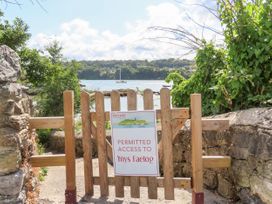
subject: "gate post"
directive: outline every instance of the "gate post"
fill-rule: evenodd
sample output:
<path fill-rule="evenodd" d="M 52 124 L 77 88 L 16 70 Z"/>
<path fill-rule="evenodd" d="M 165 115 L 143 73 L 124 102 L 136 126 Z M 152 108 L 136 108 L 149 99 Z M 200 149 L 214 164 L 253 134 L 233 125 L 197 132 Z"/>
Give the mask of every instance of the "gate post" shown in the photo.
<path fill-rule="evenodd" d="M 201 104 L 201 94 L 191 94 L 190 98 L 191 102 L 191 123 L 192 145 L 192 188 L 193 186 L 192 193 L 192 204 L 204 204 L 203 180 L 203 171 L 202 150 L 202 126 L 201 119 L 202 115 Z"/>
<path fill-rule="evenodd" d="M 74 126 L 74 91 L 70 91 L 66 90 L 68 91 L 64 91 L 63 95 L 64 107 L 64 120 L 65 142 L 65 150 L 66 172 L 66 181 L 65 200 L 65 204 L 75 204 L 76 202 L 76 198 L 75 171 L 75 147 Z"/>

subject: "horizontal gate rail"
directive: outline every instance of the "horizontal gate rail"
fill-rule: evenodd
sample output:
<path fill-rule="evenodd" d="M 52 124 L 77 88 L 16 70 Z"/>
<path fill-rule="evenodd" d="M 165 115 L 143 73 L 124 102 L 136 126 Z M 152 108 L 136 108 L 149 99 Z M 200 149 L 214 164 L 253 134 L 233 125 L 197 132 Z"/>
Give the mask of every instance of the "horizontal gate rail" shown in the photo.
<path fill-rule="evenodd" d="M 65 154 L 59 154 L 55 155 L 36 155 L 31 157 L 29 161 L 33 168 L 34 167 L 39 167 L 56 166 L 65 166 Z"/>
<path fill-rule="evenodd" d="M 221 131 L 229 129 L 229 120 L 227 119 L 208 119 L 202 118 L 201 122 L 202 124 L 202 130 L 209 131 Z M 189 109 L 187 108 L 176 108 L 171 110 L 171 120 L 178 119 L 188 119 L 190 118 L 189 113 Z M 90 117 L 92 121 L 96 121 L 96 112 L 90 112 Z M 161 110 L 156 110 L 156 117 L 159 121 L 161 118 Z M 105 120 L 108 121 L 110 120 L 110 112 L 106 111 L 108 112 L 105 112 Z"/>
<path fill-rule="evenodd" d="M 187 189 L 191 189 L 191 178 L 184 177 L 180 178 L 179 177 L 175 177 L 174 179 L 173 177 L 174 184 L 174 188 L 180 188 Z M 140 187 L 148 187 L 148 182 L 146 178 L 144 177 L 140 177 L 139 179 L 139 183 Z M 164 177 L 157 177 L 156 179 L 156 183 L 157 187 L 164 187 Z M 116 179 L 116 177 L 108 177 L 108 185 L 115 185 Z M 124 179 L 124 186 L 131 186 L 131 184 L 130 177 L 123 177 Z M 96 176 L 94 176 L 94 185 L 99 185 L 100 183 L 100 177 Z"/>
<path fill-rule="evenodd" d="M 188 119 L 189 117 L 189 108 L 174 108 L 172 109 L 171 110 L 171 119 L 178 119 L 176 118 L 183 119 Z M 90 116 L 92 121 L 96 121 L 97 114 L 95 113 L 97 112 L 90 112 Z M 110 120 L 110 113 L 111 112 L 107 111 L 103 114 L 105 114 L 105 120 L 108 121 Z M 161 110 L 156 110 L 156 115 L 157 119 L 161 119 Z"/>

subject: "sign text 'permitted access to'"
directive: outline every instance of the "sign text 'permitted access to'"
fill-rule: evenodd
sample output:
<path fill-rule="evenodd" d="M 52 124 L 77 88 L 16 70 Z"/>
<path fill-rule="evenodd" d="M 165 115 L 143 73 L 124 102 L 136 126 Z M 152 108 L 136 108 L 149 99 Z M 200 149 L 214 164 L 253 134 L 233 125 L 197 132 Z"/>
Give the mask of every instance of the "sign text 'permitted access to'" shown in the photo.
<path fill-rule="evenodd" d="M 159 176 L 159 167 L 158 158 L 157 143 L 156 120 L 156 111 L 133 111 L 123 112 L 117 111 L 119 112 L 111 112 L 112 141 L 113 147 L 114 165 L 115 175 L 122 176 Z"/>

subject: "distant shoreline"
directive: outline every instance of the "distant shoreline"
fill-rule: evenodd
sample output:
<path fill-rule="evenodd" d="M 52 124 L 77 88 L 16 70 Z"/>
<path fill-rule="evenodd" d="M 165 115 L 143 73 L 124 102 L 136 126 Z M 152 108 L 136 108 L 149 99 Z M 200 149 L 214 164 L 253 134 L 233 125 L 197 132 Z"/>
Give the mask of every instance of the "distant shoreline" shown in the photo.
<path fill-rule="evenodd" d="M 81 65 L 81 69 L 79 69 L 78 74 L 79 79 L 92 80 L 121 80 L 138 80 L 163 80 L 167 77 L 170 72 L 176 71 L 180 73 L 183 77 L 188 78 L 191 74 L 194 67 L 194 61 L 188 60 L 183 59 L 183 60 L 171 58 L 172 59 L 165 59 L 149 61 L 145 60 L 112 60 L 90 61 L 78 61 Z"/>

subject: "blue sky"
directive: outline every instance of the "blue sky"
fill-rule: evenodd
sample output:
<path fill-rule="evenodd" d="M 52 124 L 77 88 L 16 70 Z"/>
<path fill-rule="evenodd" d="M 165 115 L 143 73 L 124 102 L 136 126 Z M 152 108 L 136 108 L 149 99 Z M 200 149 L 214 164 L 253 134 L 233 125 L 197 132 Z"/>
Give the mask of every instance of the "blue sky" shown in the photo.
<path fill-rule="evenodd" d="M 179 26 L 185 27 L 197 36 L 215 40 L 220 37 L 209 31 L 204 31 L 189 19 L 188 16 L 192 17 L 196 22 L 214 27 L 220 29 L 218 21 L 206 10 L 198 6 L 192 5 L 195 3 L 203 3 L 214 8 L 214 1 L 180 0 L 181 4 L 174 0 L 67 0 L 39 0 L 46 11 L 43 10 L 35 0 L 17 0 L 23 4 L 19 7 L 15 5 L 6 5 L 3 1 L 0 5 L 8 20 L 12 20 L 17 16 L 23 19 L 30 27 L 29 31 L 32 35 L 31 39 L 28 43 L 30 47 L 41 49 L 54 40 L 59 40 L 63 48 L 64 57 L 78 59 L 150 59 L 148 60 L 173 57 L 178 58 L 183 58 L 184 53 L 189 52 L 180 45 L 178 46 L 171 44 L 150 39 L 161 37 L 173 37 L 168 33 L 150 31 L 149 27 L 156 26 L 163 26 L 175 28 Z M 191 54 L 185 58 L 191 58 L 195 55 Z"/>
<path fill-rule="evenodd" d="M 175 3 L 175 1 L 155 0 L 77 0 L 41 0 L 40 2 L 47 12 L 40 8 L 39 4 L 34 1 L 34 5 L 30 0 L 25 0 L 20 7 L 3 3 L 1 7 L 4 12 L 6 17 L 10 20 L 15 18 L 17 16 L 21 18 L 30 26 L 30 30 L 33 35 L 37 34 L 40 32 L 54 32 L 58 30 L 60 24 L 64 22 L 70 21 L 75 18 L 79 18 L 84 19 L 90 22 L 92 26 L 100 30 L 110 30 L 119 34 L 124 34 L 125 30 L 124 23 L 146 17 L 147 14 L 144 9 L 149 5 L 167 2 Z"/>

